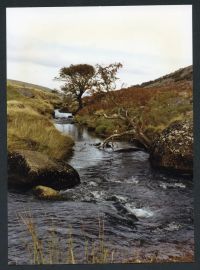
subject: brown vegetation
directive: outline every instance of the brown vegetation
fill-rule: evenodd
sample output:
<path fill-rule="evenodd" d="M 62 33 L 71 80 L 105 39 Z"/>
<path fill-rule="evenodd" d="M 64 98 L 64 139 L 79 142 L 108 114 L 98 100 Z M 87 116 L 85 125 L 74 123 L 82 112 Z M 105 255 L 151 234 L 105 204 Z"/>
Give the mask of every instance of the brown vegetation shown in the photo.
<path fill-rule="evenodd" d="M 119 112 L 122 114 L 125 107 L 129 115 L 129 119 L 133 119 L 136 126 L 140 128 L 145 135 L 152 141 L 159 133 L 173 122 L 177 120 L 184 120 L 192 117 L 192 88 L 190 83 L 184 82 L 177 82 L 166 86 L 146 88 L 138 87 L 131 87 L 117 91 L 106 93 L 95 94 L 91 97 L 85 98 L 85 107 L 81 110 L 76 118 L 78 122 L 85 124 L 90 128 L 96 131 L 96 133 L 106 136 L 110 135 L 114 133 L 118 133 L 130 130 L 130 123 L 119 117 Z M 112 99 L 108 98 L 112 94 Z M 113 98 L 116 102 L 111 102 Z M 105 115 L 109 116 L 106 119 Z"/>

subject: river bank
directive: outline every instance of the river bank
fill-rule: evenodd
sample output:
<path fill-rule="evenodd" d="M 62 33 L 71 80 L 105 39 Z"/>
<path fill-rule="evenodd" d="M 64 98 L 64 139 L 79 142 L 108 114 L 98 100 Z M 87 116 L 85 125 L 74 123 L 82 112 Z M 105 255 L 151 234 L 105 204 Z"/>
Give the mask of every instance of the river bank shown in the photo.
<path fill-rule="evenodd" d="M 84 122 L 80 116 L 76 116 L 77 123 L 81 125 L 91 131 L 99 137 L 105 139 L 114 136 L 110 141 L 110 145 L 112 144 L 114 145 L 116 141 L 134 142 L 134 146 L 146 150 L 150 155 L 149 159 L 152 166 L 157 169 L 164 170 L 169 173 L 174 173 L 186 175 L 193 175 L 193 120 L 190 116 L 187 120 L 180 120 L 172 121 L 168 126 L 157 133 L 149 142 L 148 148 L 141 143 L 140 136 L 136 139 L 130 134 L 126 134 L 117 138 L 116 133 L 113 128 L 109 131 L 109 135 L 106 135 L 106 133 L 99 133 L 99 126 L 95 127 L 95 120 L 91 126 L 88 122 Z M 125 130 L 124 130 L 122 133 L 130 132 Z M 89 122 L 92 121 L 89 116 Z M 112 123 L 113 126 L 117 124 Z M 117 139 L 114 138 L 116 136 Z"/>
<path fill-rule="evenodd" d="M 79 111 L 75 118 L 78 124 L 85 126 L 90 131 L 103 138 L 111 137 L 110 141 L 116 138 L 122 140 L 127 140 L 136 144 L 137 146 L 144 147 L 150 154 L 151 163 L 154 167 L 185 174 L 193 174 L 193 108 L 192 91 L 191 76 L 186 76 L 179 80 L 177 76 L 175 81 L 168 80 L 168 83 L 161 83 L 166 80 L 161 78 L 159 83 L 156 81 L 143 86 L 135 86 L 108 93 L 97 93 L 90 97 L 85 97 L 85 107 Z M 184 73 L 187 69 L 180 71 Z M 170 79 L 170 75 L 166 78 Z"/>
<path fill-rule="evenodd" d="M 39 236 L 44 243 L 46 243 L 47 233 L 54 230 L 59 239 L 59 249 L 65 253 L 66 237 L 71 233 L 73 240 L 73 249 L 76 263 L 84 263 L 85 240 L 90 248 L 99 238 L 99 216 L 104 222 L 104 243 L 109 250 L 114 252 L 114 262 L 134 262 L 134 258 L 143 261 L 145 257 L 156 258 L 160 262 L 169 261 L 173 258 L 181 262 L 193 260 L 193 247 L 194 243 L 193 226 L 193 182 L 179 176 L 170 176 L 152 169 L 149 162 L 149 154 L 143 151 L 131 152 L 113 152 L 110 148 L 103 152 L 93 145 L 102 141 L 84 128 L 73 124 L 65 124 L 58 121 L 54 124 L 58 130 L 73 137 L 76 142 L 73 155 L 68 161 L 71 166 L 77 169 L 81 179 L 81 184 L 71 189 L 64 191 L 65 201 L 40 201 L 31 193 L 17 193 L 9 192 L 8 200 L 9 216 L 9 263 L 25 264 L 30 261 L 30 256 L 24 244 L 25 242 L 31 248 L 30 236 L 21 222 L 19 225 L 19 220 L 15 213 L 25 215 L 28 208 L 31 212 L 32 218 L 36 225 Z M 134 146 L 130 143 L 118 142 L 118 149 Z M 56 263 L 66 262 L 64 254 Z M 138 220 L 133 219 L 135 215 Z"/>
<path fill-rule="evenodd" d="M 54 108 L 62 104 L 62 100 L 60 96 L 47 91 L 27 87 L 23 87 L 12 84 L 8 84 L 7 91 L 8 100 L 7 103 L 8 125 L 8 186 L 12 188 L 31 188 L 41 184 L 60 189 L 73 186 L 81 182 L 76 171 L 65 163 L 65 164 L 61 161 L 67 158 L 72 154 L 74 142 L 70 136 L 62 134 L 56 129 L 53 122 Z"/>
<path fill-rule="evenodd" d="M 12 84 L 8 84 L 7 89 L 7 106 L 8 128 L 8 150 L 9 152 L 25 150 L 37 151 L 46 155 L 50 158 L 57 159 L 61 159 L 71 153 L 74 141 L 69 136 L 65 136 L 61 134 L 56 130 L 52 121 L 54 112 L 54 108 L 60 106 L 62 99 L 58 95 L 38 89 L 22 87 Z"/>

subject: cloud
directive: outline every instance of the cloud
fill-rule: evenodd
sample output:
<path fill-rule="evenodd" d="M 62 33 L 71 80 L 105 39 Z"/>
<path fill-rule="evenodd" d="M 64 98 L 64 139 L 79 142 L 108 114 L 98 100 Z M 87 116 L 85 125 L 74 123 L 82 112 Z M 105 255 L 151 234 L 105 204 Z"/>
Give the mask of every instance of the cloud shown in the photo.
<path fill-rule="evenodd" d="M 33 66 L 40 70 L 40 77 L 38 74 L 36 83 L 44 82 L 42 75 L 42 71 L 49 75 L 49 80 L 46 74 L 45 85 L 50 86 L 54 85 L 50 78 L 53 69 L 56 77 L 59 68 L 65 65 L 84 63 L 94 64 L 98 63 L 103 64 L 107 64 L 113 62 L 122 62 L 124 66 L 124 70 L 119 73 L 124 81 L 130 85 L 133 77 L 139 82 L 150 79 L 157 76 L 163 75 L 178 68 L 192 64 L 192 11 L 191 6 L 183 6 L 151 6 L 107 7 L 74 7 L 52 8 L 11 8 L 7 9 L 7 49 L 8 75 L 12 78 L 29 79 L 34 80 L 31 76 Z M 26 76 L 20 73 L 20 70 L 26 70 Z"/>

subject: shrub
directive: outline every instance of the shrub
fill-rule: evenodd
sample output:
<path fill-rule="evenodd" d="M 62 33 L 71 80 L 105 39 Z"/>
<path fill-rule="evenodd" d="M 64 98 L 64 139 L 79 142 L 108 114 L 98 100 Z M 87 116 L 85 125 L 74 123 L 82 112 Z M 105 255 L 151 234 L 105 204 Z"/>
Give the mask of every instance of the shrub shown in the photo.
<path fill-rule="evenodd" d="M 102 125 L 100 125 L 96 127 L 95 131 L 97 134 L 101 134 L 100 135 L 105 133 L 106 131 L 106 126 Z"/>

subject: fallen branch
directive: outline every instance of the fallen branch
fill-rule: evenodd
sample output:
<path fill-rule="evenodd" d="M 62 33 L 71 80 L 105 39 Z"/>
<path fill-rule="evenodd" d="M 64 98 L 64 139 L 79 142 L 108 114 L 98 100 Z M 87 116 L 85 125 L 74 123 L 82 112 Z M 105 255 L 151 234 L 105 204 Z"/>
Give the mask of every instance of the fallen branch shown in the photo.
<path fill-rule="evenodd" d="M 139 136 L 134 128 L 131 130 L 127 131 L 117 134 L 113 134 L 105 139 L 98 147 L 103 149 L 109 147 L 114 148 L 114 140 L 124 136 L 127 135 L 133 135 L 132 139 L 138 141 L 144 148 L 148 150 L 150 145 L 150 141 L 148 139 L 144 134 L 140 132 Z M 112 144 L 109 144 L 110 143 Z"/>
<path fill-rule="evenodd" d="M 113 149 L 113 142 L 115 138 L 116 139 L 126 135 L 134 135 L 135 131 L 136 130 L 129 130 L 131 131 L 126 131 L 118 134 L 114 134 L 106 138 L 99 146 L 99 148 L 103 148 L 103 149 L 107 147 L 108 147 L 108 145 L 111 146 Z M 109 144 L 110 141 L 112 144 L 110 145 Z"/>
<path fill-rule="evenodd" d="M 136 116 L 132 117 L 130 117 L 128 109 L 126 109 L 118 104 L 112 100 L 116 106 L 117 104 L 118 106 L 118 113 L 113 115 L 109 116 L 105 113 L 96 114 L 98 118 L 99 117 L 102 116 L 107 119 L 119 119 L 125 122 L 128 128 L 130 127 L 131 129 L 127 131 L 118 134 L 114 134 L 110 136 L 103 141 L 99 147 L 100 148 L 110 147 L 112 148 L 114 147 L 113 143 L 114 139 L 120 138 L 121 137 L 125 135 L 133 135 L 132 139 L 137 141 L 147 150 L 148 150 L 151 144 L 151 142 L 149 138 L 143 133 L 143 124 L 140 120 L 136 122 L 137 117 Z M 108 143 L 111 142 L 111 145 Z"/>

